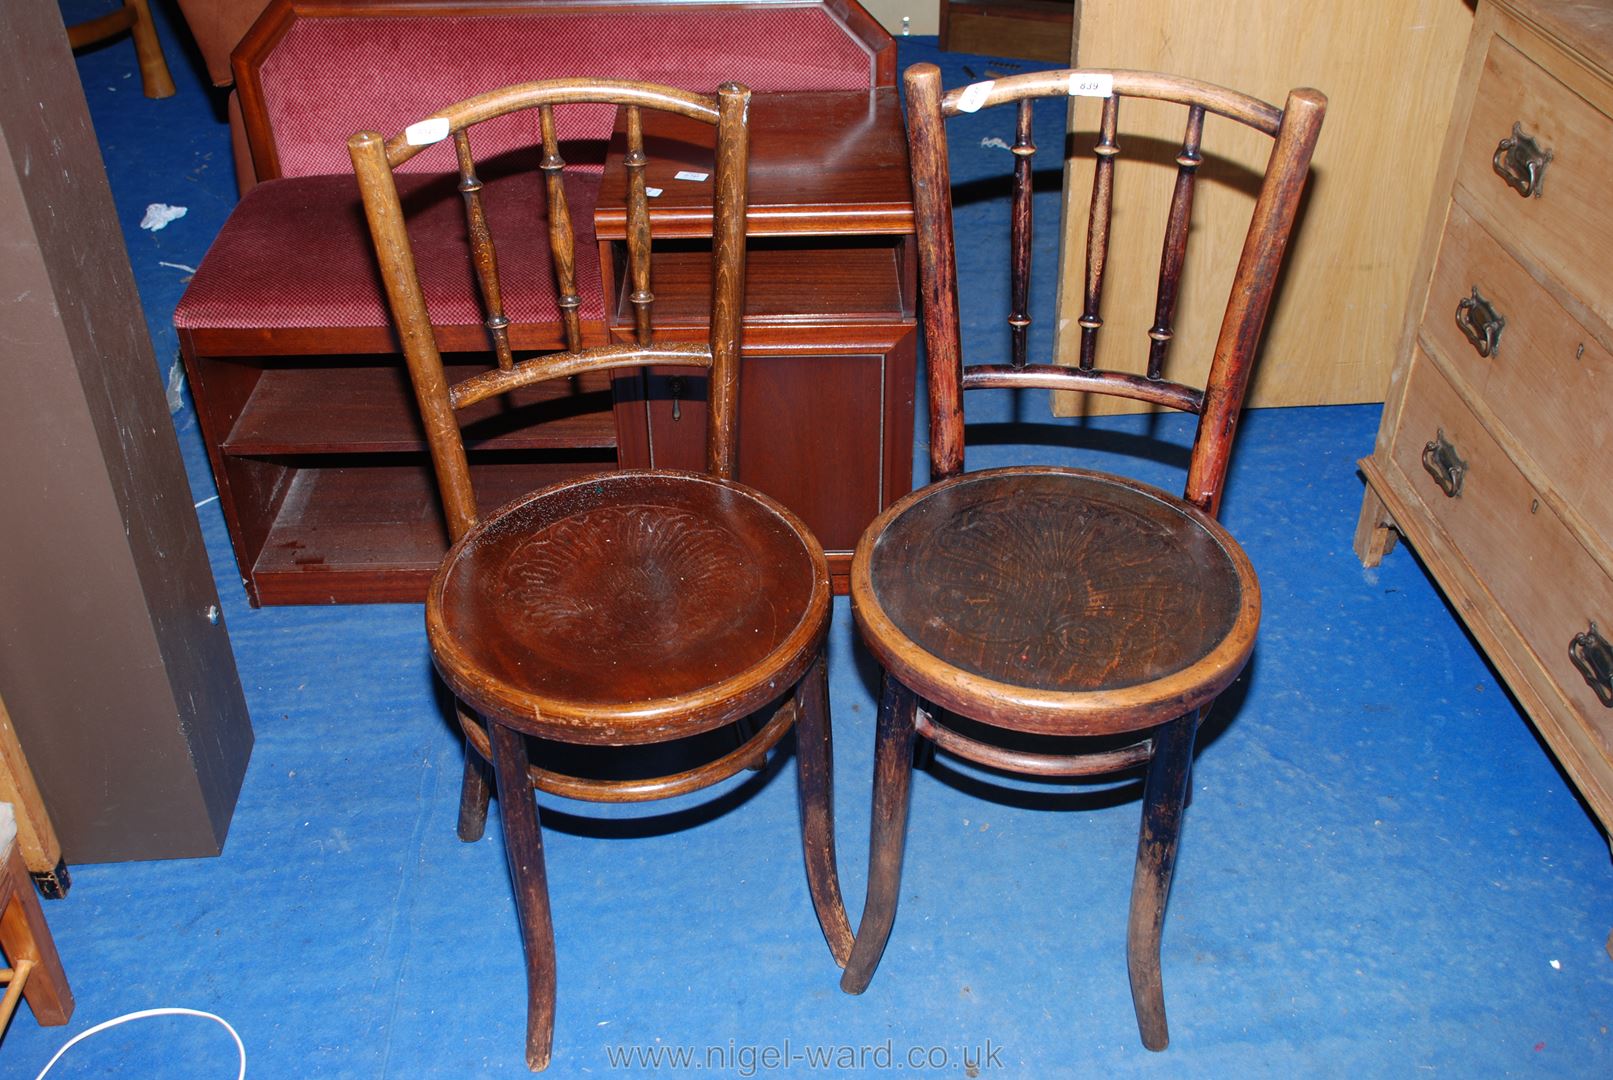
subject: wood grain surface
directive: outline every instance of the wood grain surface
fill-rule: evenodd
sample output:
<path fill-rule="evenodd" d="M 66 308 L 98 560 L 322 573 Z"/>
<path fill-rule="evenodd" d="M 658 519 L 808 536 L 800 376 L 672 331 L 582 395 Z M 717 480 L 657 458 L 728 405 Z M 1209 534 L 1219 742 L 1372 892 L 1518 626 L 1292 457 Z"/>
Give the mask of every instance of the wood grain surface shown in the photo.
<path fill-rule="evenodd" d="M 1275 0 L 1237 0 L 1212 5 L 1183 0 L 1083 0 L 1077 28 L 1078 63 L 1168 71 L 1225 84 L 1273 101 L 1294 85 L 1316 86 L 1333 102 L 1292 254 L 1264 347 L 1266 358 L 1251 388 L 1250 404 L 1261 406 L 1383 400 L 1419 241 L 1472 12 L 1466 0 L 1383 0 L 1316 7 Z M 1134 104 L 1116 168 L 1120 177 L 1103 318 L 1108 329 L 1096 360 L 1099 367 L 1143 371 L 1149 346 L 1148 330 L 1155 305 L 1158 258 L 1176 176 L 1182 124 L 1176 111 Z M 1206 125 L 1194 219 L 1167 378 L 1202 382 L 1253 197 L 1253 182 L 1268 154 L 1267 141 L 1212 117 Z M 1072 99 L 1075 132 L 1064 182 L 1070 206 L 1084 208 L 1091 186 L 1099 110 L 1095 102 Z M 1067 275 L 1062 283 L 1055 353 L 1060 363 L 1077 363 L 1082 283 Z M 1054 406 L 1059 415 L 1140 410 L 1138 403 L 1062 393 Z M 1085 214 L 1066 214 L 1062 244 L 1066 264 L 1080 259 L 1086 243 Z"/>
<path fill-rule="evenodd" d="M 1241 606 L 1238 567 L 1214 537 L 1165 499 L 1092 476 L 1055 473 L 966 477 L 917 502 L 882 534 L 872 553 L 871 580 L 893 622 L 915 643 L 956 665 L 989 678 L 1047 690 L 1079 691 L 1119 689 L 1178 672 L 1203 656 L 1233 628 Z"/>

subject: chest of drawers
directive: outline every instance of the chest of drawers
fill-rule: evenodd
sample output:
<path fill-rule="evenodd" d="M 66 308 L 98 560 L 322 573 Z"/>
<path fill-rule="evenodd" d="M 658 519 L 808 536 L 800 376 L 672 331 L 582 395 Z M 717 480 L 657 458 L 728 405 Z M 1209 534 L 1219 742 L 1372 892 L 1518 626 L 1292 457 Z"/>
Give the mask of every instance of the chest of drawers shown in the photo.
<path fill-rule="evenodd" d="M 1400 536 L 1414 546 L 1605 827 L 1613 823 L 1613 501 L 1608 492 L 1613 416 L 1613 42 L 1613 7 L 1555 0 L 1481 0 L 1463 70 L 1375 452 L 1359 464 L 1368 485 L 1354 547 L 1365 565 L 1375 565 Z"/>

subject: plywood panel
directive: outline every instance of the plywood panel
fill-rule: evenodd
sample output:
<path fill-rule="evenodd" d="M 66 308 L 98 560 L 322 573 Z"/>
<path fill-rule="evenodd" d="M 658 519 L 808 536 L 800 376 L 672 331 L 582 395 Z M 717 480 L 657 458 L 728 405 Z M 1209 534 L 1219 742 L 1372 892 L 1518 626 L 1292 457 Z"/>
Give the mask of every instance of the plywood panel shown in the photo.
<path fill-rule="evenodd" d="M 1084 0 L 1077 32 L 1078 60 L 1083 66 L 1158 69 L 1221 83 L 1280 104 L 1289 88 L 1311 84 L 1329 94 L 1330 108 L 1315 157 L 1311 184 L 1248 403 L 1258 406 L 1382 401 L 1402 327 L 1402 319 L 1472 13 L 1466 0 L 1363 0 L 1354 4 L 1298 5 L 1282 0 Z M 1144 102 L 1127 102 L 1120 120 L 1135 133 L 1122 139 L 1099 366 L 1138 370 L 1145 357 L 1175 151 L 1181 137 L 1182 111 Z M 1254 196 L 1253 176 L 1263 164 L 1270 140 L 1211 117 L 1174 351 L 1166 375 L 1187 382 L 1202 382 Z M 1065 183 L 1072 206 L 1063 235 L 1063 265 L 1081 266 L 1098 106 L 1082 100 Z M 1064 274 L 1056 355 L 1067 364 L 1078 356 L 1081 274 Z M 1066 394 L 1054 406 L 1061 415 L 1082 411 L 1088 405 Z M 1091 411 L 1128 411 L 1134 403 L 1104 401 Z"/>
<path fill-rule="evenodd" d="M 252 747 L 251 727 L 186 475 L 84 95 L 56 4 L 7 4 L 0 42 L 0 251 L 0 339 L 7 343 L 0 381 L 0 691 L 69 862 L 214 856 L 223 845 Z"/>

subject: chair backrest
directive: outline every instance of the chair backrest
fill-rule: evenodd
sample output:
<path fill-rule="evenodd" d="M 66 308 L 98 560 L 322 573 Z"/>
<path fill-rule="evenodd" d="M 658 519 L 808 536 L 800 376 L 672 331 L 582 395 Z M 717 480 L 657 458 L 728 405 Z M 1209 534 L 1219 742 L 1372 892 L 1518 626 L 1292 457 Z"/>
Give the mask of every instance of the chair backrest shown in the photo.
<path fill-rule="evenodd" d="M 455 541 L 478 521 L 468 463 L 456 412 L 491 398 L 546 380 L 647 364 L 710 367 L 707 442 L 707 470 L 724 480 L 733 476 L 736 449 L 740 330 L 745 266 L 749 89 L 726 83 L 714 97 L 657 85 L 586 80 L 556 80 L 511 86 L 451 105 L 388 139 L 370 131 L 352 135 L 349 146 L 388 299 L 415 392 L 452 537 Z M 672 112 L 716 126 L 713 235 L 713 302 L 707 343 L 652 345 L 648 315 L 651 232 L 644 172 L 641 108 Z M 488 227 L 470 139 L 473 127 L 517 113 L 531 114 L 542 145 L 550 244 L 567 349 L 517 361 L 510 345 L 495 244 Z M 557 106 L 612 104 L 625 111 L 628 236 L 627 274 L 637 315 L 635 344 L 581 347 L 573 235 L 554 115 Z M 425 148 L 450 138 L 453 142 L 466 214 L 469 247 L 496 367 L 449 386 L 413 255 L 394 171 Z"/>
<path fill-rule="evenodd" d="M 990 387 L 1035 387 L 1116 395 L 1198 415 L 1184 498 L 1212 514 L 1217 511 L 1238 415 L 1326 106 L 1325 96 L 1311 88 L 1291 91 L 1282 109 L 1245 95 L 1196 80 L 1145 72 L 1089 69 L 1047 71 L 973 84 L 943 93 L 939 68 L 918 63 L 904 73 L 928 364 L 932 481 L 962 472 L 964 448 L 962 391 Z M 1087 239 L 1079 367 L 1027 363 L 1028 294 L 1031 264 L 1032 104 L 1037 97 L 1103 97 Z M 1147 369 L 1137 373 L 1094 368 L 1104 274 L 1109 248 L 1119 107 L 1127 96 L 1173 102 L 1186 107 L 1185 129 L 1165 233 L 1154 324 L 1147 329 Z M 1273 143 L 1229 296 L 1206 385 L 1201 389 L 1163 378 L 1189 233 L 1204 122 L 1207 112 L 1229 118 L 1272 137 Z M 963 365 L 945 118 L 1011 102 L 1017 103 L 1011 237 L 1010 352 L 1007 363 Z"/>

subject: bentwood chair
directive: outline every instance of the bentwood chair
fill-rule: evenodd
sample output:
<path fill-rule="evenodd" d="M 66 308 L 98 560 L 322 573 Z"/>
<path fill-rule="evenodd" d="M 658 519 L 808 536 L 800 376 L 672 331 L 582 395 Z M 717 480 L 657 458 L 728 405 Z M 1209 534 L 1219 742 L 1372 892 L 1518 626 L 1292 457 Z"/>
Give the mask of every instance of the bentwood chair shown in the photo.
<path fill-rule="evenodd" d="M 932 484 L 895 503 L 870 525 L 854 552 L 851 599 L 863 639 L 886 670 L 878 720 L 868 898 L 841 988 L 855 994 L 867 987 L 891 933 L 897 903 L 915 736 L 978 764 L 1043 777 L 1094 776 L 1147 767 L 1128 929 L 1128 959 L 1135 1010 L 1145 1046 L 1158 1051 L 1168 1043 L 1160 973 L 1160 938 L 1199 716 L 1246 665 L 1261 612 L 1258 584 L 1248 558 L 1215 518 L 1241 402 L 1326 105 L 1322 93 L 1295 89 L 1282 109 L 1230 90 L 1187 79 L 1129 71 L 1053 71 L 1003 78 L 942 93 L 938 68 L 921 63 L 906 71 L 905 84 L 928 359 Z M 1067 468 L 1019 467 L 965 473 L 962 390 L 1039 387 L 1115 395 L 1198 415 L 1184 497 L 1111 475 Z M 1079 368 L 1027 362 L 1033 99 L 1081 93 L 1089 87 L 1103 99 L 1087 249 Z M 1109 241 L 1118 113 L 1126 98 L 1151 98 L 1184 106 L 1185 130 L 1164 240 L 1155 323 L 1137 341 L 1147 344 L 1146 373 L 1098 370 L 1093 363 Z M 1008 362 L 965 366 L 962 359 L 945 119 L 957 113 L 1017 103 Z M 1274 140 L 1203 390 L 1164 378 L 1206 115 L 1214 113 L 1260 131 Z M 994 732 L 1066 737 L 1087 752 L 1048 754 L 1039 741 Z"/>
<path fill-rule="evenodd" d="M 460 835 L 478 838 L 488 805 L 479 756 L 493 765 L 525 948 L 528 978 L 527 1063 L 536 1071 L 550 1060 L 556 966 L 540 826 L 532 789 L 585 800 L 620 802 L 664 798 L 707 787 L 755 763 L 795 725 L 804 847 L 810 892 L 833 956 L 843 965 L 852 943 L 835 873 L 832 827 L 831 754 L 824 647 L 830 612 L 830 582 L 821 546 L 784 506 L 734 481 L 745 238 L 748 90 L 729 84 L 711 98 L 657 85 L 580 80 L 528 83 L 456 103 L 390 138 L 360 132 L 349 143 L 392 314 L 404 347 L 454 543 L 429 587 L 425 618 L 434 665 L 458 699 L 468 750 Z M 640 109 L 662 109 L 717 126 L 710 338 L 702 344 L 652 344 L 649 318 L 638 318 L 634 343 L 577 348 L 524 360 L 511 355 L 497 264 L 471 146 L 472 130 L 518 113 L 540 133 L 553 258 L 563 308 L 577 296 L 555 112 L 559 106 L 604 104 L 626 110 L 629 233 L 628 278 L 638 311 L 648 309 L 650 236 Z M 709 369 L 707 473 L 643 470 L 603 473 L 552 485 L 480 516 L 456 411 L 543 380 L 651 364 Z M 449 386 L 411 251 L 393 172 L 425 147 L 451 138 L 495 366 Z M 629 746 L 666 743 L 728 726 L 746 738 L 736 749 L 693 768 L 648 780 L 587 777 L 561 772 L 550 759 L 530 760 L 528 736 L 544 745 Z M 764 709 L 772 715 L 754 731 L 748 718 Z"/>

